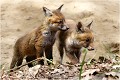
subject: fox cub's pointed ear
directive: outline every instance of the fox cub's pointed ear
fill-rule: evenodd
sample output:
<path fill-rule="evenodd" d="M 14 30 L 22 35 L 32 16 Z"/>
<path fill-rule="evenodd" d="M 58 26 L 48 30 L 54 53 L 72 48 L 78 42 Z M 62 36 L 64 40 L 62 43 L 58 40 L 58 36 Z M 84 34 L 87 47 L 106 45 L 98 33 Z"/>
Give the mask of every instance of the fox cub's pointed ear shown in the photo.
<path fill-rule="evenodd" d="M 43 9 L 45 16 L 52 16 L 53 15 L 52 11 L 48 9 L 45 7 L 43 7 Z"/>
<path fill-rule="evenodd" d="M 61 9 L 64 4 L 62 4 L 57 10 L 61 11 Z"/>
<path fill-rule="evenodd" d="M 84 29 L 81 22 L 78 22 L 77 27 L 77 31 L 84 32 Z"/>
<path fill-rule="evenodd" d="M 92 22 L 93 24 L 93 19 L 91 22 L 91 23 L 88 24 L 87 27 L 88 28 L 90 29 Z"/>

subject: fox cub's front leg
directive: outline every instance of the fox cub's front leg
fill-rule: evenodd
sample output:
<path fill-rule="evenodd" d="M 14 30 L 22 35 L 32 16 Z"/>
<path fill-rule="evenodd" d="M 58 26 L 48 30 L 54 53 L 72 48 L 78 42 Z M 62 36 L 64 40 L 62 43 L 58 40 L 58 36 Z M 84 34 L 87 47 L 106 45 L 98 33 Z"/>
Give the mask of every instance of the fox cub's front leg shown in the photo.
<path fill-rule="evenodd" d="M 58 50 L 60 55 L 60 64 L 62 64 L 64 52 L 63 47 L 64 47 L 62 43 L 61 44 L 59 40 L 58 46 Z"/>
<path fill-rule="evenodd" d="M 27 56 L 26 58 L 26 62 L 30 62 L 31 61 L 36 59 L 38 57 L 35 55 L 31 55 L 33 56 Z M 42 65 L 44 65 L 44 60 L 42 59 L 37 61 L 39 62 L 38 63 Z M 28 66 L 28 67 L 32 67 L 35 66 L 31 63 L 29 63 Z M 44 57 L 43 52 L 38 52 L 40 53 L 40 57 L 43 57 L 43 55 Z"/>
<path fill-rule="evenodd" d="M 46 58 L 52 61 L 53 59 L 52 53 L 52 49 L 53 47 L 51 45 L 50 47 L 46 47 L 45 50 L 45 54 Z M 49 66 L 50 64 L 52 63 L 48 61 L 47 62 Z"/>
<path fill-rule="evenodd" d="M 66 55 L 68 56 L 71 61 L 72 64 L 75 64 L 79 62 L 78 55 L 79 53 L 74 54 L 74 52 L 67 52 L 66 50 Z M 76 54 L 77 54 L 77 55 L 76 56 Z"/>

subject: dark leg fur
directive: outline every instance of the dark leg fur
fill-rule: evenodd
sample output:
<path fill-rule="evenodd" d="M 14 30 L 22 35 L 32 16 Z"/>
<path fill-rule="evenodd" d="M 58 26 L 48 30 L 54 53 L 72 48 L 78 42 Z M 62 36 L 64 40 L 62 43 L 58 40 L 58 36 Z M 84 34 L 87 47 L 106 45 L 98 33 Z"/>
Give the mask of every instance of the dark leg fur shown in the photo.
<path fill-rule="evenodd" d="M 36 59 L 36 55 L 32 55 L 34 56 L 27 56 L 26 58 L 26 62 L 29 62 L 33 60 Z M 33 67 L 33 65 L 34 64 L 30 63 L 28 65 L 28 67 Z"/>
<path fill-rule="evenodd" d="M 45 48 L 45 55 L 47 59 L 52 60 L 53 60 L 52 51 L 52 46 L 50 47 Z M 49 66 L 51 64 L 48 60 L 47 62 Z"/>
<path fill-rule="evenodd" d="M 74 52 L 66 52 L 66 54 L 69 58 L 73 64 L 75 64 L 79 62 L 79 61 Z"/>
<path fill-rule="evenodd" d="M 32 55 L 34 56 L 27 56 L 26 58 L 26 62 L 30 62 L 31 61 L 36 59 L 36 55 Z M 38 63 L 42 65 L 44 65 L 44 60 L 43 59 L 38 62 Z M 35 66 L 31 63 L 29 63 L 28 66 L 28 67 L 32 67 Z M 42 55 L 41 57 L 43 57 Z"/>
<path fill-rule="evenodd" d="M 80 51 L 76 51 L 75 54 L 78 60 L 79 61 L 81 53 Z"/>
<path fill-rule="evenodd" d="M 12 61 L 10 67 L 10 69 L 14 68 L 17 62 L 17 57 L 15 56 L 13 56 Z"/>
<path fill-rule="evenodd" d="M 23 60 L 23 58 L 24 57 L 20 56 L 17 61 L 16 67 L 17 65 L 17 67 L 21 65 Z M 19 68 L 18 67 L 18 69 L 19 69 Z"/>
<path fill-rule="evenodd" d="M 58 48 L 60 56 L 61 62 L 60 60 L 61 65 L 62 63 L 64 52 L 63 48 L 64 46 L 60 43 L 59 42 Z"/>
<path fill-rule="evenodd" d="M 44 60 L 43 59 L 37 62 L 40 63 L 38 64 L 44 65 Z M 44 52 L 42 51 L 39 52 L 41 58 L 42 57 L 44 56 Z"/>
<path fill-rule="evenodd" d="M 20 56 L 16 55 L 18 56 L 14 55 L 10 66 L 10 70 L 11 69 L 13 69 L 16 65 L 17 67 L 21 65 L 23 60 L 23 58 L 24 57 Z M 16 68 L 18 69 L 20 68 Z M 12 71 L 13 70 L 11 70 L 11 71 Z"/>

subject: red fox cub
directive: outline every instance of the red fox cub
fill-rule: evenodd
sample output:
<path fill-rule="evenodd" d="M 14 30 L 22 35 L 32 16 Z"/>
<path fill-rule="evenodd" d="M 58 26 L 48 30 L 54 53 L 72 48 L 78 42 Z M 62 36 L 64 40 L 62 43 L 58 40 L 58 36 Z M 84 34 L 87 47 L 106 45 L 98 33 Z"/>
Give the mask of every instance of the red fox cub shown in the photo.
<path fill-rule="evenodd" d="M 62 62 L 64 50 L 62 49 L 65 49 L 66 54 L 69 58 L 73 64 L 78 63 L 79 61 L 79 60 L 81 53 L 81 48 L 84 47 L 89 49 L 87 50 L 94 50 L 93 41 L 94 41 L 94 37 L 92 31 L 91 32 L 90 27 L 93 21 L 89 24 L 87 26 L 83 26 L 81 22 L 78 22 L 77 24 L 72 20 L 66 20 L 67 25 L 69 26 L 69 30 L 65 31 L 58 31 L 57 35 L 58 41 L 58 49 L 61 59 L 61 64 Z"/>
<path fill-rule="evenodd" d="M 63 15 L 61 12 L 61 9 L 63 5 L 62 5 L 57 9 L 52 11 L 50 10 L 45 7 L 43 7 L 43 12 L 44 10 L 45 17 L 42 25 L 36 28 L 27 34 L 20 38 L 19 38 L 15 44 L 14 48 L 14 52 L 12 60 L 10 67 L 10 69 L 14 68 L 16 66 L 20 66 L 22 63 L 23 59 L 26 55 L 27 58 L 26 59 L 27 62 L 37 58 L 42 57 L 44 52 L 45 52 L 45 54 L 46 58 L 51 60 L 52 58 L 53 60 L 52 53 L 52 48 L 55 41 L 55 35 L 58 30 L 64 30 L 64 31 L 69 29 L 66 25 L 64 16 Z M 43 65 L 44 63 L 44 61 L 42 60 L 38 62 Z M 33 65 L 29 64 L 27 65 L 30 67 Z"/>

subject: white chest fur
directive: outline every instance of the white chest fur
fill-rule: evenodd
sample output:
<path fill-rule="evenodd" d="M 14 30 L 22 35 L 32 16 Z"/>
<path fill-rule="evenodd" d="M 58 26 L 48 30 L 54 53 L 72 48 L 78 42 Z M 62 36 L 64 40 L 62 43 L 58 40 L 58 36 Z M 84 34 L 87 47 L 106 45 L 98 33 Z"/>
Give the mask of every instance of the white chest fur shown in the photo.
<path fill-rule="evenodd" d="M 55 32 L 46 31 L 45 30 L 42 34 L 44 38 L 44 40 L 43 45 L 46 46 L 52 46 L 54 44 L 55 40 Z"/>

